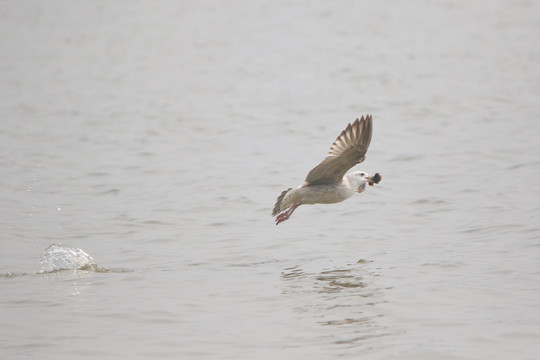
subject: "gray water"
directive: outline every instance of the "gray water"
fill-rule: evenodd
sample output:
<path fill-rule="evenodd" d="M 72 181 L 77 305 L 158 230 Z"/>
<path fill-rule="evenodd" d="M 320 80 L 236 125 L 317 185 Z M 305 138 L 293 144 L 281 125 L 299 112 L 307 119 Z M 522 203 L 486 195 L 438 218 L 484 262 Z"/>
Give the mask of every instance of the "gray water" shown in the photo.
<path fill-rule="evenodd" d="M 203 1 L 17 1 L 0 3 L 0 199 L 0 358 L 10 359 L 536 359 L 540 350 L 540 4 L 534 1 L 243 1 L 233 2 Z M 276 227 L 270 214 L 276 198 L 283 189 L 301 184 L 307 172 L 321 161 L 338 134 L 356 117 L 373 113 L 375 133 L 365 162 L 354 169 L 384 174 L 381 183 L 340 204 L 301 206 L 290 219 Z"/>

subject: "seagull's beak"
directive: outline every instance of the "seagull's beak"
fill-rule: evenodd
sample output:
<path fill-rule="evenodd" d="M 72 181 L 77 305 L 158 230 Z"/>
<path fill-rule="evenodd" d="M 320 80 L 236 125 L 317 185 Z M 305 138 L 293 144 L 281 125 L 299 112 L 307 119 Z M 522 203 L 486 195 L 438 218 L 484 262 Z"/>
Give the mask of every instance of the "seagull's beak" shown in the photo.
<path fill-rule="evenodd" d="M 373 186 L 374 184 L 373 177 L 371 176 L 369 177 L 368 177 L 365 179 L 369 181 L 368 182 L 369 186 Z"/>

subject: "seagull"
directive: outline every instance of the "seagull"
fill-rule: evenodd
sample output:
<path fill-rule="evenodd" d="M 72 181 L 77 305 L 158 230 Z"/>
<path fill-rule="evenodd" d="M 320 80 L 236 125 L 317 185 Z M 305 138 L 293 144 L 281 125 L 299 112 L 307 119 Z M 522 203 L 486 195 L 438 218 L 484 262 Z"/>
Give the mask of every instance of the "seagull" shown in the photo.
<path fill-rule="evenodd" d="M 348 124 L 345 130 L 340 134 L 332 145 L 326 158 L 308 173 L 304 183 L 300 187 L 284 190 L 279 196 L 273 209 L 272 216 L 276 216 L 276 225 L 287 220 L 298 207 L 303 204 L 328 204 L 341 202 L 349 198 L 356 192 L 361 193 L 365 191 L 367 183 L 371 186 L 379 183 L 382 177 L 378 172 L 373 177 L 362 171 L 356 171 L 346 174 L 348 170 L 357 164 L 363 162 L 372 137 L 372 115 L 367 115 Z"/>

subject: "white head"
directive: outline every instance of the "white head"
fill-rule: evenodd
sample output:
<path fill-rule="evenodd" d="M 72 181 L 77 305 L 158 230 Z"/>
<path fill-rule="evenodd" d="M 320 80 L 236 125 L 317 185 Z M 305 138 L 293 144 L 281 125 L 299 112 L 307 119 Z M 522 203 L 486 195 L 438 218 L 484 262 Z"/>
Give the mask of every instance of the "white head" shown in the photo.
<path fill-rule="evenodd" d="M 366 187 L 366 184 L 370 181 L 371 177 L 368 173 L 361 171 L 355 171 L 346 175 L 349 180 L 353 186 L 357 188 L 357 192 L 361 193 L 361 192 L 365 191 Z"/>

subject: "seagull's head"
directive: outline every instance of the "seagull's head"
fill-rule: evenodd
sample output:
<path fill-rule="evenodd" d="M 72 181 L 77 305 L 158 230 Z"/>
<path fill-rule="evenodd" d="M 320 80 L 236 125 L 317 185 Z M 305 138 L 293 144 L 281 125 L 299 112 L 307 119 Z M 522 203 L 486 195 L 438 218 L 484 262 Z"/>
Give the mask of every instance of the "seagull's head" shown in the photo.
<path fill-rule="evenodd" d="M 371 177 L 368 173 L 361 171 L 354 171 L 356 172 L 351 172 L 348 176 L 353 185 L 353 186 L 358 187 L 356 191 L 360 193 L 366 190 L 366 183 L 370 183 Z"/>

